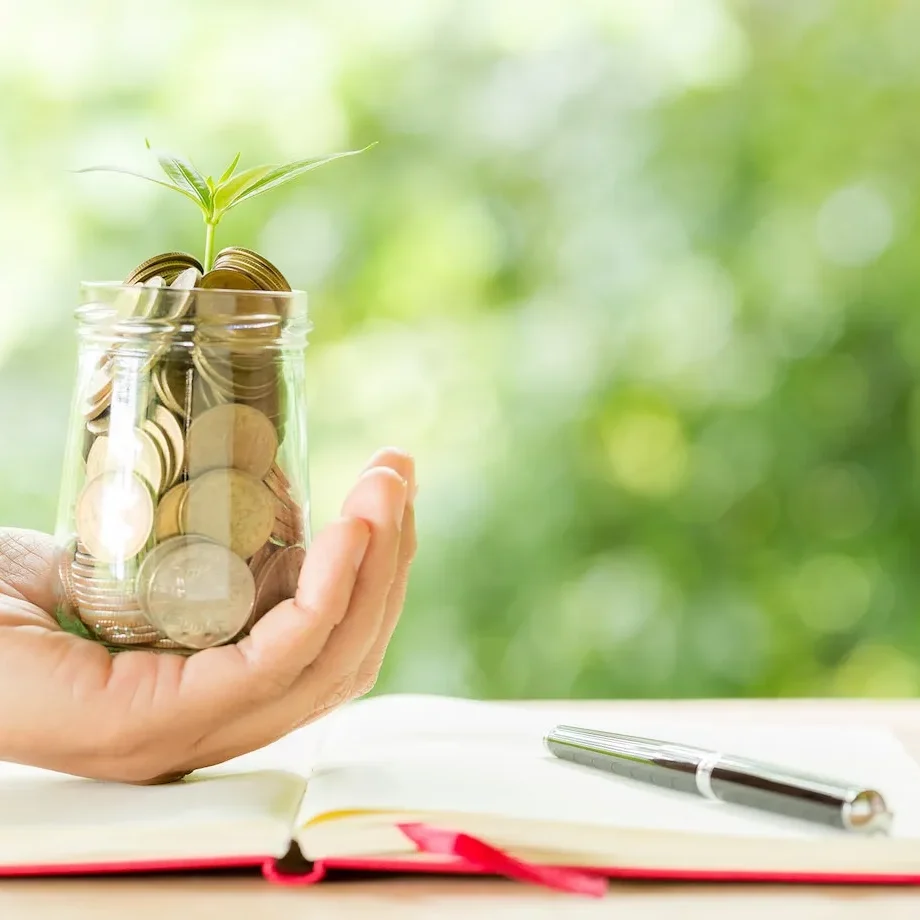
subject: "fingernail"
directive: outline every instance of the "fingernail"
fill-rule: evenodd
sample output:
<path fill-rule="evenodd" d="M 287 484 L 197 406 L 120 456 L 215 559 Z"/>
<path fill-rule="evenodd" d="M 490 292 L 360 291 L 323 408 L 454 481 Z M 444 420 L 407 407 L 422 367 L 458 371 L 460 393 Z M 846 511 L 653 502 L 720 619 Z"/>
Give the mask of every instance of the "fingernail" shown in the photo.
<path fill-rule="evenodd" d="M 386 471 L 385 475 L 395 477 L 402 485 L 401 498 L 393 507 L 393 519 L 397 530 L 401 530 L 403 516 L 408 499 L 408 481 L 390 467 L 385 466 L 383 467 L 374 467 L 361 474 L 360 479 L 364 479 L 378 474 L 382 471 Z"/>
<path fill-rule="evenodd" d="M 370 530 L 368 526 L 365 522 L 359 520 L 358 523 L 360 525 L 361 533 L 357 544 L 355 548 L 354 565 L 356 570 L 360 568 L 366 554 L 370 539 Z"/>

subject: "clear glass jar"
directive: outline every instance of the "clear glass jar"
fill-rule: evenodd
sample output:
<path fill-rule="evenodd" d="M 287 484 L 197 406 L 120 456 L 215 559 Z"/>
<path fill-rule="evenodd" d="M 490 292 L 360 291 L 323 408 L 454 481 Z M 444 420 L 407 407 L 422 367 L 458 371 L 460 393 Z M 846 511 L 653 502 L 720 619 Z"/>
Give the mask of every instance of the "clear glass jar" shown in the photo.
<path fill-rule="evenodd" d="M 304 292 L 183 289 L 165 284 L 82 284 L 78 311 L 78 367 L 63 469 L 56 533 L 60 553 L 57 619 L 64 628 L 116 650 L 141 649 L 190 654 L 197 650 L 240 640 L 275 603 L 293 596 L 310 537 L 307 424 L 305 398 L 305 353 L 309 326 Z"/>

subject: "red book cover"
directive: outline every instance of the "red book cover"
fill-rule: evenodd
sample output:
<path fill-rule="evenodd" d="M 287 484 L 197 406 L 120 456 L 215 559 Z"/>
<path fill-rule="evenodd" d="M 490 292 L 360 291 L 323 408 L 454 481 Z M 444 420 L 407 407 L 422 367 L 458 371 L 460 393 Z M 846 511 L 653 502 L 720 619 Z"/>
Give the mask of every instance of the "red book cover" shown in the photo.
<path fill-rule="evenodd" d="M 200 872 L 224 869 L 259 869 L 268 883 L 288 886 L 307 886 L 319 883 L 330 873 L 363 872 L 406 875 L 439 874 L 502 877 L 518 882 L 590 897 L 603 897 L 609 879 L 752 883 L 887 885 L 920 885 L 920 873 L 848 873 L 736 871 L 710 871 L 613 867 L 568 867 L 540 865 L 519 860 L 469 835 L 418 824 L 404 824 L 399 827 L 416 845 L 421 853 L 437 858 L 422 862 L 411 859 L 377 859 L 359 858 L 322 860 L 292 869 L 284 866 L 282 860 L 257 856 L 215 859 L 105 862 L 62 865 L 0 866 L 0 877 L 21 877 L 124 874 L 167 872 Z"/>

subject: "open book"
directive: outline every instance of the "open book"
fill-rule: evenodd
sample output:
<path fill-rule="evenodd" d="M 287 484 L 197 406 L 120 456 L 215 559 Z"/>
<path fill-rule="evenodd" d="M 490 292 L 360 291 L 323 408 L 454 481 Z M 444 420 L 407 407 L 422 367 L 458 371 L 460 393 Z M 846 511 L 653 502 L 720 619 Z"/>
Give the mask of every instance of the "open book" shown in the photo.
<path fill-rule="evenodd" d="M 257 865 L 271 881 L 316 882 L 331 870 L 431 871 L 503 874 L 574 890 L 593 890 L 604 876 L 920 883 L 920 769 L 891 733 L 872 729 L 730 725 L 573 714 L 573 708 L 545 709 L 426 696 L 392 695 L 358 701 L 264 749 L 167 786 L 137 787 L 96 782 L 0 763 L 0 875 L 127 871 Z M 882 791 L 895 814 L 892 832 L 886 837 L 863 837 L 641 784 L 555 759 L 543 748 L 543 734 L 560 722 L 697 744 L 866 783 Z"/>

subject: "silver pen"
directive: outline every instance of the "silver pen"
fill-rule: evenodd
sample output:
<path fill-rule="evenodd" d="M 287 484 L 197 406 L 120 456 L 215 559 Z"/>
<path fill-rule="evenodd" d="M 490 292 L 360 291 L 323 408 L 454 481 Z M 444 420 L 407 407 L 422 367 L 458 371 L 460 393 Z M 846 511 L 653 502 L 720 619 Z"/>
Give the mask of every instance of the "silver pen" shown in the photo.
<path fill-rule="evenodd" d="M 657 786 L 698 795 L 702 797 L 859 833 L 888 833 L 893 817 L 881 794 L 873 789 L 839 780 L 804 773 L 761 761 L 678 743 L 562 725 L 558 725 L 545 736 L 544 744 L 558 758 Z"/>

